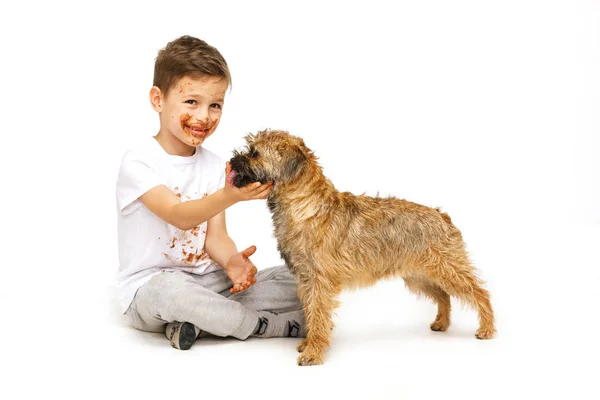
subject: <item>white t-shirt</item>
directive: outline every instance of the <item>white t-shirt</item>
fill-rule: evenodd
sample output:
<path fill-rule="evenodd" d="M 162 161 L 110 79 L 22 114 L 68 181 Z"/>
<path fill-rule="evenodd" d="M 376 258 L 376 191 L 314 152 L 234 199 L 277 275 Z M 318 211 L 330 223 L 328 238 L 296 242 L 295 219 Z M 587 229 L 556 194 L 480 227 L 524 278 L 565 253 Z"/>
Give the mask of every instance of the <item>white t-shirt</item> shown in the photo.
<path fill-rule="evenodd" d="M 116 186 L 116 196 L 118 216 L 119 267 L 116 277 L 120 305 L 122 312 L 126 312 L 135 295 L 136 291 L 153 276 L 162 271 L 181 270 L 197 274 L 204 274 L 221 268 L 204 251 L 207 222 L 202 223 L 192 230 L 183 231 L 169 224 L 155 215 L 138 200 L 140 196 L 158 185 L 166 185 L 184 201 L 197 199 L 213 193 L 225 185 L 225 162 L 215 154 L 199 146 L 194 155 L 186 157 L 167 154 L 152 136 L 125 153 L 122 159 Z"/>

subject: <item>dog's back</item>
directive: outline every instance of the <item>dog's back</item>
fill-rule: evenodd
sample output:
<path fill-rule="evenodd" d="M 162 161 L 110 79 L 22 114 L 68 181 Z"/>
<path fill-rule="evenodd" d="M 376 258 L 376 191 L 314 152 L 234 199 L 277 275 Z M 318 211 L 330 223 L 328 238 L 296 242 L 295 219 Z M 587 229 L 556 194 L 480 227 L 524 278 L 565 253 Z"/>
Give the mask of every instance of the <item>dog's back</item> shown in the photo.
<path fill-rule="evenodd" d="M 460 232 L 454 225 L 448 214 L 444 213 L 438 208 L 432 208 L 405 200 L 392 197 L 383 198 L 364 196 L 355 196 L 349 193 L 340 193 L 339 205 L 331 211 L 337 216 L 330 220 L 339 221 L 334 229 L 338 229 L 347 224 L 347 240 L 354 244 L 368 242 L 372 242 L 368 236 L 372 236 L 372 241 L 379 243 L 384 242 L 394 250 L 398 249 L 403 253 L 409 252 L 418 253 L 426 250 L 433 245 L 442 243 L 446 245 L 451 241 L 463 241 Z"/>

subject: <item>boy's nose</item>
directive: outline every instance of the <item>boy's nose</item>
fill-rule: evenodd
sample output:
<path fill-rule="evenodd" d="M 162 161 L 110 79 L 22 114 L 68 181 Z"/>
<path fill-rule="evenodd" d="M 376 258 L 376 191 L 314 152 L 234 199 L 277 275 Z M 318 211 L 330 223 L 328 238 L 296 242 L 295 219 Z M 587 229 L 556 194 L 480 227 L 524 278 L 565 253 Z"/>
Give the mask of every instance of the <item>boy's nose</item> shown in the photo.
<path fill-rule="evenodd" d="M 196 120 L 202 122 L 207 123 L 209 122 L 208 111 L 206 110 L 199 110 L 195 113 L 194 117 Z"/>

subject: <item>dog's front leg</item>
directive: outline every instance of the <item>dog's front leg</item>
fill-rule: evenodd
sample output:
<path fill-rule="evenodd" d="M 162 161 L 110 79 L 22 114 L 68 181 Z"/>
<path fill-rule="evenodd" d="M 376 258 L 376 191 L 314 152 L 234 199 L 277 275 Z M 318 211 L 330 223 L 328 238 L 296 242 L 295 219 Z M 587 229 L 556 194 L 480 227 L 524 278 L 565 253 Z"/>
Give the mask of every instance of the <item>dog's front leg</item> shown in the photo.
<path fill-rule="evenodd" d="M 330 339 L 333 325 L 332 316 L 333 309 L 340 303 L 334 298 L 341 291 L 336 287 L 328 283 L 321 277 L 316 277 L 310 280 L 300 283 L 298 289 L 299 296 L 304 305 L 307 333 L 307 337 L 300 344 L 298 348 L 302 352 L 298 359 L 298 365 L 304 366 L 311 365 L 318 365 L 323 363 L 325 353 L 330 344 Z"/>

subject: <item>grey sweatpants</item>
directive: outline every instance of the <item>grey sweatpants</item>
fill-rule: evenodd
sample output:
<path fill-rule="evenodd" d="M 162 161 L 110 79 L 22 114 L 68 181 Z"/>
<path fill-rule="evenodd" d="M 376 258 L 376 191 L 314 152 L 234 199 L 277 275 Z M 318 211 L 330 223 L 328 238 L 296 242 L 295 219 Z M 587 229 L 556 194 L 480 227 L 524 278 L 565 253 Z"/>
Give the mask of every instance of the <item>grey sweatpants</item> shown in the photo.
<path fill-rule="evenodd" d="M 297 315 L 302 306 L 297 294 L 297 286 L 293 277 L 285 265 L 261 270 L 256 275 L 256 283 L 245 291 L 232 294 L 229 290 L 232 286 L 232 282 L 223 269 L 203 275 L 196 275 L 180 271 L 160 273 L 154 276 L 138 290 L 126 314 L 132 326 L 140 330 L 152 332 L 164 332 L 167 323 L 176 321 L 192 323 L 203 331 L 221 337 L 230 336 L 243 340 L 252 334 L 258 323 L 260 311 L 268 311 L 285 318 L 285 313 Z"/>

